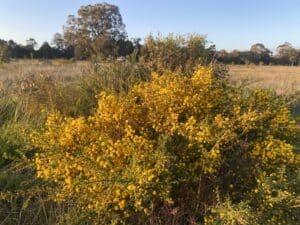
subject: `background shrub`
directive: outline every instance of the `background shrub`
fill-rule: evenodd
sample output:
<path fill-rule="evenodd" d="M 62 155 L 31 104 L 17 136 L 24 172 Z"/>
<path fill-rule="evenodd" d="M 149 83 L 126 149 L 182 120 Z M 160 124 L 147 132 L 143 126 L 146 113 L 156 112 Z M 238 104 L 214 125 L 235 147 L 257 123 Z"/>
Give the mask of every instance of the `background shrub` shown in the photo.
<path fill-rule="evenodd" d="M 6 63 L 10 61 L 10 53 L 8 47 L 4 45 L 0 44 L 0 63 Z"/>

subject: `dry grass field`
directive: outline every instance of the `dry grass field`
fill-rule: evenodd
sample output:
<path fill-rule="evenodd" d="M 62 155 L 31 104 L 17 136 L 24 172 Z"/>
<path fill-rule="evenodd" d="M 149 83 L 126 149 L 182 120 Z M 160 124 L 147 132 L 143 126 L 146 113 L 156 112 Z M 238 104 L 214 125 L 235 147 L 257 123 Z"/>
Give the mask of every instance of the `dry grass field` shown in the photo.
<path fill-rule="evenodd" d="M 89 63 L 84 61 L 70 62 L 72 61 L 61 59 L 55 60 L 44 60 L 46 61 L 38 60 L 14 60 L 7 64 L 0 64 L 0 82 L 4 80 L 11 79 L 22 79 L 27 78 L 30 76 L 49 75 L 54 78 L 62 79 L 63 80 L 73 78 L 79 75 L 86 73 L 90 68 Z"/>
<path fill-rule="evenodd" d="M 262 66 L 248 65 L 250 66 L 242 65 L 229 65 L 230 79 L 234 82 L 241 84 L 242 82 L 253 86 L 258 87 L 275 89 L 279 94 L 288 93 L 286 94 L 297 92 L 295 91 L 300 91 L 300 67 L 294 66 L 295 67 L 287 66 Z"/>
<path fill-rule="evenodd" d="M 276 89 L 277 93 L 292 93 L 296 91 L 300 91 L 300 67 L 282 66 L 271 66 L 239 65 L 230 65 L 229 67 L 230 79 L 237 84 L 246 84 L 251 86 Z M 49 60 L 45 61 L 31 60 L 17 60 L 7 64 L 0 65 L 0 82 L 4 80 L 16 78 L 19 79 L 25 78 L 29 76 L 49 75 L 60 80 L 67 80 L 87 73 L 90 67 L 88 62 L 71 62 L 67 60 Z"/>
<path fill-rule="evenodd" d="M 245 65 L 231 65 L 228 67 L 231 81 L 238 85 L 261 88 L 265 88 L 275 90 L 278 94 L 289 95 L 295 95 L 295 107 L 293 111 L 294 115 L 300 115 L 300 66 L 267 66 Z"/>

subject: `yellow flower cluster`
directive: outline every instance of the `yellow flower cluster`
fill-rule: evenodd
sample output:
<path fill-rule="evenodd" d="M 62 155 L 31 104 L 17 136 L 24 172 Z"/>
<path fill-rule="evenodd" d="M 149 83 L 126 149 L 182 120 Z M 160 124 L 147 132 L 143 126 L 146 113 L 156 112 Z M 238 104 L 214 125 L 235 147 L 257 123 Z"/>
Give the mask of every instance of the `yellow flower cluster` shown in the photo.
<path fill-rule="evenodd" d="M 291 145 L 284 142 L 280 140 L 275 139 L 271 136 L 267 136 L 266 138 L 267 139 L 262 142 L 256 144 L 252 152 L 252 156 L 255 158 L 259 158 L 259 159 L 264 165 L 268 167 L 272 167 L 273 165 L 284 164 L 288 164 L 294 161 L 294 157 L 293 148 Z"/>
<path fill-rule="evenodd" d="M 286 171 L 286 166 L 278 167 L 273 173 L 268 174 L 264 171 L 257 180 L 258 186 L 253 190 L 252 197 L 252 204 L 257 204 L 257 216 L 262 218 L 261 220 L 266 224 L 276 225 L 279 224 L 297 224 L 297 211 L 294 210 L 298 207 L 299 196 L 289 187 L 290 185 L 287 181 L 288 177 Z"/>
<path fill-rule="evenodd" d="M 84 207 L 106 215 L 120 215 L 127 217 L 137 212 L 149 213 L 159 202 L 174 202 L 173 185 L 188 181 L 193 182 L 201 176 L 218 176 L 219 170 L 233 160 L 240 160 L 239 155 L 234 152 L 242 149 L 244 160 L 251 159 L 258 163 L 275 164 L 287 162 L 293 158 L 291 146 L 274 137 L 270 127 L 274 128 L 274 136 L 279 127 L 291 122 L 283 109 L 281 115 L 276 117 L 276 113 L 272 113 L 271 105 L 262 109 L 255 107 L 253 99 L 243 99 L 239 93 L 224 85 L 223 81 L 215 77 L 212 67 L 199 67 L 191 78 L 167 71 L 163 75 L 153 74 L 152 81 L 136 85 L 128 94 L 119 96 L 101 93 L 96 113 L 87 118 L 65 118 L 58 114 L 49 115 L 45 128 L 42 132 L 35 132 L 33 136 L 33 143 L 41 150 L 36 156 L 35 160 L 38 176 L 44 179 L 56 182 L 58 187 L 55 191 L 55 200 L 63 200 L 69 198 L 75 199 L 78 204 Z M 257 137 L 253 137 L 254 130 Z"/>

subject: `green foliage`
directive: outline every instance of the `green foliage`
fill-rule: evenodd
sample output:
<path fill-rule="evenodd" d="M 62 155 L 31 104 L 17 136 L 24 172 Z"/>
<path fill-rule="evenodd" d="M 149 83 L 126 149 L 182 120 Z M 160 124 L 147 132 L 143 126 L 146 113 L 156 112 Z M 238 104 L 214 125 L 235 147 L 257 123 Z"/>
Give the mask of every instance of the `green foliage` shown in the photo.
<path fill-rule="evenodd" d="M 76 88 L 75 95 L 77 95 L 75 101 L 73 101 L 71 106 L 66 107 L 66 110 L 71 110 L 74 106 L 73 112 L 61 111 L 60 108 L 56 108 L 61 112 L 66 112 L 65 115 L 90 115 L 97 106 L 98 96 L 101 91 L 105 91 L 118 94 L 127 93 L 133 85 L 137 84 L 141 82 L 146 81 L 150 79 L 150 69 L 146 66 L 140 63 L 133 63 L 125 62 L 127 63 L 117 62 L 102 62 L 98 60 L 94 62 L 93 69 L 91 73 L 83 76 L 75 85 L 71 85 L 70 88 L 72 89 Z M 70 96 L 74 99 L 74 95 Z M 72 92 L 73 91 L 68 91 L 68 93 Z"/>
<path fill-rule="evenodd" d="M 258 186 L 253 191 L 251 199 L 250 198 L 251 203 L 255 208 L 255 213 L 260 220 L 262 224 L 299 224 L 299 215 L 300 211 L 299 204 L 300 200 L 299 195 L 299 162 L 296 168 L 289 168 L 289 166 L 284 166 L 280 167 L 271 174 L 262 173 L 260 178 L 257 179 Z"/>
<path fill-rule="evenodd" d="M 241 202 L 237 204 L 232 203 L 229 199 L 225 199 L 224 202 L 218 202 L 217 204 L 205 218 L 204 220 L 204 224 L 207 225 L 253 225 L 258 224 L 258 218 L 253 212 L 250 206 L 243 202 Z"/>
<path fill-rule="evenodd" d="M 10 54 L 9 49 L 6 45 L 2 44 L 0 44 L 0 63 L 6 63 L 10 61 Z"/>
<path fill-rule="evenodd" d="M 175 36 L 171 34 L 167 36 L 159 36 L 155 37 L 150 34 L 145 40 L 144 45 L 141 50 L 141 60 L 146 63 L 150 65 L 151 69 L 155 71 L 161 71 L 165 69 L 169 69 L 173 71 L 178 69 L 186 73 L 191 73 L 195 70 L 197 65 L 206 65 L 211 63 L 215 51 L 214 46 L 207 46 L 207 42 L 204 36 L 199 35 L 195 34 L 186 36 L 180 35 Z"/>
<path fill-rule="evenodd" d="M 91 5 L 81 6 L 76 16 L 72 15 L 69 16 L 66 26 L 64 26 L 64 34 L 63 36 L 66 44 L 75 48 L 75 57 L 78 59 L 85 59 L 91 56 L 100 54 L 106 56 L 117 56 L 118 47 L 127 44 L 125 40 L 126 36 L 125 27 L 122 20 L 122 17 L 117 6 L 106 3 L 97 3 L 99 4 Z M 120 44 L 119 41 L 123 41 Z"/>

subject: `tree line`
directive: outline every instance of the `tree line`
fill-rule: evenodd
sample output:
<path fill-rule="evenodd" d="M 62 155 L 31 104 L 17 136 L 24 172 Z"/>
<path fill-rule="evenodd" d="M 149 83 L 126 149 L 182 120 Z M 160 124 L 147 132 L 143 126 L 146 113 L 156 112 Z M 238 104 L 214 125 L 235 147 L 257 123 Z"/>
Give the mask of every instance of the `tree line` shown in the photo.
<path fill-rule="evenodd" d="M 98 3 L 100 4 L 81 6 L 76 15 L 69 15 L 66 23 L 63 27 L 63 32 L 54 34 L 51 43 L 44 42 L 39 48 L 35 39 L 29 38 L 24 45 L 19 44 L 12 40 L 6 41 L 0 39 L 0 61 L 7 61 L 11 58 L 27 58 L 46 59 L 61 58 L 83 60 L 96 56 L 104 58 L 113 58 L 126 57 L 135 60 L 143 60 L 151 58 L 152 62 L 162 60 L 161 65 L 166 61 L 184 66 L 187 61 L 192 62 L 200 62 L 204 60 L 215 60 L 227 64 L 259 64 L 298 65 L 300 62 L 300 50 L 293 47 L 290 43 L 286 42 L 278 46 L 275 55 L 261 43 L 257 43 L 251 46 L 250 51 L 241 51 L 235 50 L 231 52 L 224 50 L 217 51 L 214 45 L 208 45 L 205 37 L 197 34 L 182 36 L 184 35 L 169 35 L 165 37 L 149 35 L 141 44 L 141 38 L 129 39 L 118 7 L 114 5 L 106 3 Z"/>
<path fill-rule="evenodd" d="M 279 65 L 298 65 L 300 62 L 300 49 L 297 49 L 287 42 L 277 46 L 275 54 L 267 48 L 261 43 L 257 43 L 251 46 L 250 51 L 241 51 L 235 50 L 231 52 L 227 52 L 226 50 L 217 51 L 216 54 L 217 60 L 223 63 L 228 64 L 248 64 Z"/>
<path fill-rule="evenodd" d="M 26 44 L 24 45 L 15 42 L 15 41 L 11 40 L 7 41 L 3 40 L 0 39 L 0 61 L 9 61 L 9 58 L 22 59 L 43 59 L 64 58 L 69 59 L 73 57 L 73 50 L 69 48 L 62 49 L 56 48 L 58 47 L 54 45 L 50 45 L 48 42 L 44 42 L 37 50 L 36 48 L 38 44 L 37 43 L 35 39 L 31 38 L 30 37 L 27 41 L 26 39 Z"/>

